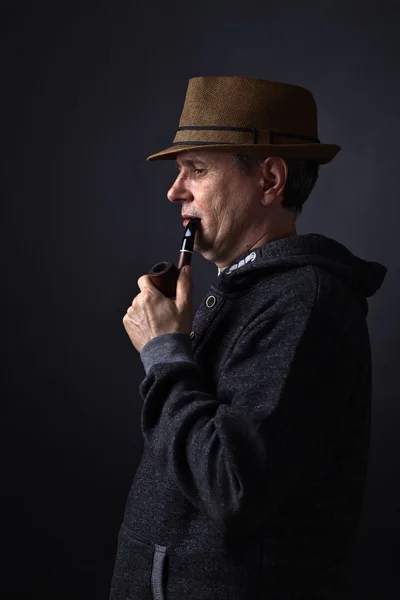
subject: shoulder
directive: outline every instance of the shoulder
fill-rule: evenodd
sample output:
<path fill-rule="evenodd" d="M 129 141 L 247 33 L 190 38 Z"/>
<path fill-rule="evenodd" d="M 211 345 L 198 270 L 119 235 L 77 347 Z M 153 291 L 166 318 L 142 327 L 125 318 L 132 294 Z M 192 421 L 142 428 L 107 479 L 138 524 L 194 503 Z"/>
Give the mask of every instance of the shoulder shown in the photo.
<path fill-rule="evenodd" d="M 366 299 L 357 294 L 348 282 L 343 281 L 340 277 L 329 271 L 321 267 L 313 266 L 316 279 L 317 290 L 316 303 L 316 307 L 320 313 L 334 321 L 338 326 L 348 324 L 352 321 L 365 321 L 365 305 Z"/>
<path fill-rule="evenodd" d="M 295 313 L 297 322 L 303 322 L 305 327 L 311 316 L 313 316 L 312 322 L 322 321 L 331 324 L 340 329 L 347 329 L 351 321 L 359 322 L 365 318 L 362 308 L 362 302 L 349 285 L 342 280 L 336 275 L 323 268 L 312 265 L 304 265 L 277 273 L 271 278 L 266 278 L 257 284 L 257 289 L 252 289 L 252 317 L 249 324 L 252 328 L 256 323 L 267 322 L 274 324 L 291 313 Z"/>
<path fill-rule="evenodd" d="M 261 304 L 264 302 L 264 307 L 265 317 L 281 315 L 294 310 L 298 311 L 301 310 L 306 313 L 312 310 L 316 305 L 318 301 L 319 284 L 318 275 L 312 265 L 306 265 L 304 266 L 283 270 L 258 282 L 256 289 L 252 290 L 252 296 L 257 302 L 257 295 Z"/>
<path fill-rule="evenodd" d="M 297 309 L 302 308 L 306 311 L 315 309 L 323 315 L 335 312 L 342 306 L 357 313 L 360 308 L 360 299 L 351 286 L 335 274 L 326 269 L 312 265 L 307 265 L 285 272 L 280 281 L 276 281 L 276 301 L 284 308 L 289 310 L 293 308 Z"/>

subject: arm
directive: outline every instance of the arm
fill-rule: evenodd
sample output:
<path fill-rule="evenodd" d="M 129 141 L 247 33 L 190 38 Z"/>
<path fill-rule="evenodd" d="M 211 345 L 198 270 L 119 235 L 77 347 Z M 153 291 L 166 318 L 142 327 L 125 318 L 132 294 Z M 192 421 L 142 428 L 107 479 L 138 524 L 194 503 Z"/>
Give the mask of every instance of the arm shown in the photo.
<path fill-rule="evenodd" d="M 143 349 L 141 355 L 146 371 L 140 390 L 144 402 L 142 414 L 142 430 L 147 442 L 156 445 L 157 453 L 167 457 L 167 475 L 194 506 L 227 529 L 238 528 L 249 529 L 281 504 L 304 473 L 311 457 L 335 415 L 339 414 L 346 395 L 347 371 L 350 367 L 343 336 L 314 309 L 287 312 L 276 321 L 259 319 L 239 338 L 234 350 L 221 371 L 215 398 L 206 391 L 204 374 L 193 358 L 190 336 L 179 333 L 166 334 L 150 341 Z"/>

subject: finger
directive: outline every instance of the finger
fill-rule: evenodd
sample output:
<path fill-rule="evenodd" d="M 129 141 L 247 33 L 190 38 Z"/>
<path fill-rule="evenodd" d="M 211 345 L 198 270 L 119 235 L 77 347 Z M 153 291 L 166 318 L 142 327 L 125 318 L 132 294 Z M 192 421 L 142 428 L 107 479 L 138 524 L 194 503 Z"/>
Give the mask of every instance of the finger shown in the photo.
<path fill-rule="evenodd" d="M 149 287 L 152 286 L 150 279 L 148 275 L 142 275 L 137 281 L 138 287 L 142 292 L 145 287 Z"/>
<path fill-rule="evenodd" d="M 192 275 L 192 271 L 191 266 L 186 266 L 181 269 L 177 283 L 176 290 L 176 303 L 178 307 L 182 307 L 187 304 L 190 304 L 192 299 L 192 290 L 193 286 Z"/>
<path fill-rule="evenodd" d="M 138 287 L 140 288 L 141 292 L 146 289 L 150 290 L 153 293 L 157 294 L 161 294 L 161 293 L 158 289 L 152 282 L 149 276 L 150 275 L 142 275 L 137 281 Z"/>

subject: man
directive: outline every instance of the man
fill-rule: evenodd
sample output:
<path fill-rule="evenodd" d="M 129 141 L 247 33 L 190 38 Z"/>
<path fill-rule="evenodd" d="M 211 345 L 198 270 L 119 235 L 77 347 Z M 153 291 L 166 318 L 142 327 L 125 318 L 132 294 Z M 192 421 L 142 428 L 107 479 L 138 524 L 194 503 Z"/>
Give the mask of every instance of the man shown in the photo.
<path fill-rule="evenodd" d="M 176 160 L 179 173 L 167 196 L 171 202 L 181 204 L 183 216 L 201 218 L 193 248 L 218 266 L 218 275 L 192 321 L 191 268 L 180 271 L 175 300 L 166 298 L 145 275 L 138 280 L 140 291 L 122 321 L 141 357 L 146 375 L 140 387 L 143 404 L 141 423 L 144 440 L 143 455 L 130 492 L 120 533 L 110 598 L 129 600 L 236 600 L 331 599 L 350 554 L 362 504 L 368 457 L 371 389 L 371 366 L 366 299 L 380 288 L 387 270 L 382 265 L 357 258 L 340 243 L 319 234 L 297 235 L 295 221 L 317 178 L 319 165 L 329 162 L 341 148 L 318 141 L 317 110 L 312 93 L 298 86 L 242 77 L 198 77 L 190 80 L 178 131 L 172 146 L 148 158 Z"/>

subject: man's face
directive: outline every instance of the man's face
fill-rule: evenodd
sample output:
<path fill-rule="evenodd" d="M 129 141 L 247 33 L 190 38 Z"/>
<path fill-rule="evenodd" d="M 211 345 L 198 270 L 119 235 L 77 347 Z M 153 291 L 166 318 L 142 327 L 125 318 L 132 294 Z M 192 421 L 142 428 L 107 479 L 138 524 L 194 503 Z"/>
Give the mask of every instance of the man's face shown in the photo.
<path fill-rule="evenodd" d="M 235 247 L 241 247 L 239 242 L 255 232 L 260 225 L 261 216 L 266 217 L 261 205 L 262 189 L 259 175 L 248 176 L 241 172 L 228 153 L 201 150 L 184 152 L 177 155 L 176 164 L 179 172 L 175 181 L 167 194 L 169 201 L 181 204 L 181 212 L 201 219 L 196 235 L 194 249 L 202 254 L 206 259 L 215 263 L 219 266 L 235 258 Z"/>

